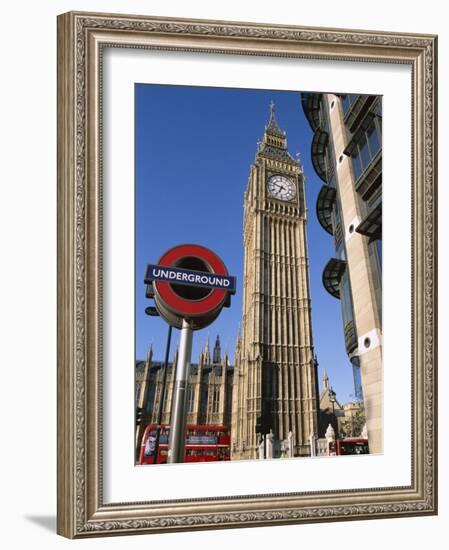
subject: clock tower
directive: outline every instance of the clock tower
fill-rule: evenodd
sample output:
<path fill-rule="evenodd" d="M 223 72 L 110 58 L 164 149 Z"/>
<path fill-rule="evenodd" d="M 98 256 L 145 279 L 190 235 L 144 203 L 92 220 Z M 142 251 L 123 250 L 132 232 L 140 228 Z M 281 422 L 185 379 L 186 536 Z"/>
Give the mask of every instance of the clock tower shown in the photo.
<path fill-rule="evenodd" d="M 289 456 L 310 456 L 310 434 L 317 434 L 317 365 L 313 350 L 310 291 L 306 231 L 307 215 L 304 190 L 304 178 L 302 166 L 288 152 L 285 132 L 281 131 L 276 120 L 272 103 L 271 114 L 252 166 L 244 199 L 244 280 L 241 336 L 237 342 L 234 379 L 231 452 L 233 459 L 259 458 L 262 436 L 271 432 L 274 456 L 280 456 L 282 451 Z M 290 450 L 284 452 L 288 441 Z"/>

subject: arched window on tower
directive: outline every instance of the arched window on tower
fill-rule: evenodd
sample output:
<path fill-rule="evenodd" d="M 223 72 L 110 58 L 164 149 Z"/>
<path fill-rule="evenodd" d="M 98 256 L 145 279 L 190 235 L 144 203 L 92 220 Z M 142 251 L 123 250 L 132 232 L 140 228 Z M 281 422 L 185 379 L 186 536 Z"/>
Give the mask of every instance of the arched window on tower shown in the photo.
<path fill-rule="evenodd" d="M 219 412 L 220 394 L 220 388 L 219 386 L 215 386 L 214 389 L 213 399 L 213 403 L 212 412 L 217 413 Z"/>

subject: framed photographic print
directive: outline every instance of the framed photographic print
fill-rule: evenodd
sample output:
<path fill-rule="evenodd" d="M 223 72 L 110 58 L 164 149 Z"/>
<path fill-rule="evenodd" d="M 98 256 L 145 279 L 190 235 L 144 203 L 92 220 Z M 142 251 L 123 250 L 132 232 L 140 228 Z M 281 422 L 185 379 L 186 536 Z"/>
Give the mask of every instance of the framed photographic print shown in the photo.
<path fill-rule="evenodd" d="M 436 36 L 71 12 L 58 17 L 58 533 L 71 538 L 106 535 L 436 514 Z M 213 302 L 212 314 L 200 308 Z"/>

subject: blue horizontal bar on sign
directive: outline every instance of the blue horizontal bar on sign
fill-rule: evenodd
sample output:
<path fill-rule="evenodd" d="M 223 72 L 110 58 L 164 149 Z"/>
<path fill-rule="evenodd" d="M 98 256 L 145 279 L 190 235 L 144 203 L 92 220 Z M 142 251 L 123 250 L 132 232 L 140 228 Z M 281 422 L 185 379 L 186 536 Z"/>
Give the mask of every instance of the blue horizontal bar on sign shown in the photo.
<path fill-rule="evenodd" d="M 176 284 L 191 286 L 228 290 L 233 295 L 236 290 L 236 277 L 222 275 L 200 271 L 177 268 L 148 264 L 146 270 L 144 282 L 148 284 L 154 281 L 164 281 Z"/>

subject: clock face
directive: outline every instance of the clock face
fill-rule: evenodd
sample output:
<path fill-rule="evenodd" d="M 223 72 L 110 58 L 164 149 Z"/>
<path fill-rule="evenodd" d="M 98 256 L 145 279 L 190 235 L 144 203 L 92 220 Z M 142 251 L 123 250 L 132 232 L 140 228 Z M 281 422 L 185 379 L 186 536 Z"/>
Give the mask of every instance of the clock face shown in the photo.
<path fill-rule="evenodd" d="M 269 195 L 274 198 L 287 201 L 291 200 L 295 197 L 296 193 L 296 187 L 294 182 L 290 179 L 284 176 L 278 175 L 274 175 L 269 178 L 267 182 L 267 188 Z"/>

